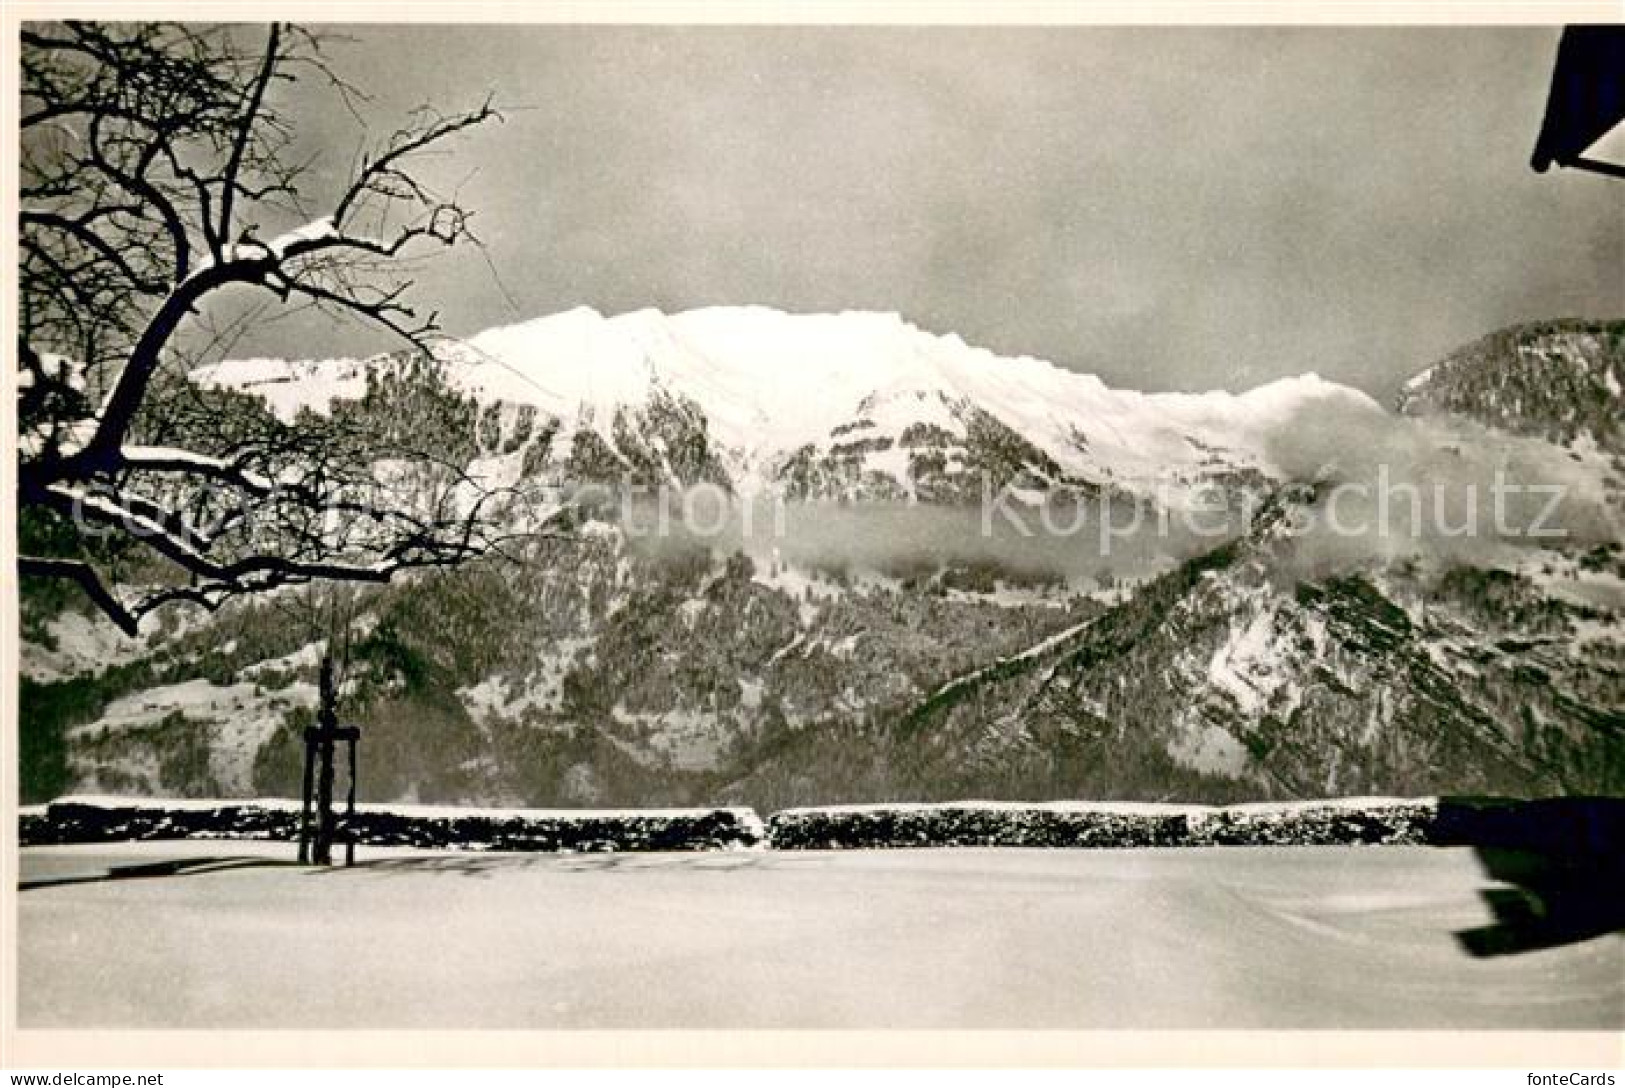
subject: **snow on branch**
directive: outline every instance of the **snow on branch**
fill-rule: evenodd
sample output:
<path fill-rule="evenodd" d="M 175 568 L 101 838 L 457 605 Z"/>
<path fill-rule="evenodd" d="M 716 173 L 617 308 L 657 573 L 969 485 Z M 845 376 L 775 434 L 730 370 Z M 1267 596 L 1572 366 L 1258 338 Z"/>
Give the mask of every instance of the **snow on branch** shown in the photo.
<path fill-rule="evenodd" d="M 152 609 L 182 599 L 212 609 L 235 597 L 313 578 L 382 581 L 401 569 L 455 564 L 500 548 L 505 537 L 492 527 L 503 502 L 441 451 L 392 449 L 341 428 L 310 432 L 222 409 L 224 393 L 163 376 L 222 293 L 255 288 L 270 306 L 309 306 L 357 318 L 423 351 L 439 322 L 407 299 L 413 284 L 401 260 L 472 239 L 469 209 L 434 190 L 416 169 L 422 155 L 500 116 L 489 101 L 462 113 L 419 112 L 364 159 L 323 215 L 304 174 L 310 163 L 291 154 L 298 128 L 272 87 L 315 75 L 349 102 L 355 93 L 322 59 L 319 37 L 293 26 L 65 23 L 32 25 L 22 34 L 23 132 L 20 158 L 19 499 L 27 525 L 66 550 L 27 557 L 23 574 L 72 581 L 127 631 Z M 128 596 L 94 548 L 61 546 L 64 535 L 88 541 L 113 536 L 131 553 L 172 567 L 169 583 Z M 415 496 L 392 492 L 375 475 L 385 455 L 423 465 Z"/>

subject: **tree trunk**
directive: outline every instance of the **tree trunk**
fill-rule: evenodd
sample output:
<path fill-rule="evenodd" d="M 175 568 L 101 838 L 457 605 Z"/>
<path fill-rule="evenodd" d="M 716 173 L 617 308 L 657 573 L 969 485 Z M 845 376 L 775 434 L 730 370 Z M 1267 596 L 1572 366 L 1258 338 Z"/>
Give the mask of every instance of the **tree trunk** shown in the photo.
<path fill-rule="evenodd" d="M 338 727 L 336 708 L 337 695 L 333 679 L 332 657 L 324 655 L 320 676 L 320 698 L 318 710 L 316 817 L 316 829 L 313 862 L 318 865 L 330 865 L 332 861 L 332 848 L 336 831 L 336 818 L 333 806 L 333 798 L 335 779 L 335 735 Z"/>

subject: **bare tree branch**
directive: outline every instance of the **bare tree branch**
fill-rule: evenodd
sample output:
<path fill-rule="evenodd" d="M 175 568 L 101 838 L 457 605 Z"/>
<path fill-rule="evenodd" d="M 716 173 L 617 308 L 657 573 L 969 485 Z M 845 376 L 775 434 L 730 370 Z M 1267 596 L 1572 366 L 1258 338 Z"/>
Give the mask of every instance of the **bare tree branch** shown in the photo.
<path fill-rule="evenodd" d="M 262 64 L 249 93 L 246 107 L 227 162 L 223 171 L 221 205 L 217 234 L 222 237 L 229 236 L 232 226 L 232 212 L 244 155 L 253 139 L 256 119 L 259 115 L 266 89 L 275 73 L 279 57 L 278 50 L 280 27 L 274 22 L 270 28 Z"/>
<path fill-rule="evenodd" d="M 240 26 L 67 23 L 23 28 L 18 489 L 20 503 L 93 536 L 112 532 L 152 580 L 134 593 L 91 554 L 31 555 L 19 566 L 23 575 L 71 581 L 126 632 L 157 608 L 183 601 L 211 610 L 240 597 L 313 580 L 385 581 L 398 571 L 463 563 L 538 529 L 498 531 L 499 513 L 518 500 L 469 472 L 470 435 L 416 448 L 396 436 L 368 433 L 366 411 L 338 411 L 329 419 L 280 420 L 250 396 L 203 386 L 173 368 L 191 349 L 232 343 L 257 308 L 220 328 L 210 315 L 227 290 L 249 288 L 284 310 L 308 305 L 354 317 L 408 342 L 427 359 L 438 320 L 408 301 L 413 254 L 471 240 L 468 209 L 436 194 L 416 171 L 420 156 L 499 116 L 489 102 L 462 114 L 423 113 L 391 135 L 331 198 L 332 212 L 262 238 L 317 196 L 302 184 L 309 162 L 290 158 L 295 123 L 279 111 L 271 87 L 306 75 L 324 80 L 352 112 L 364 96 L 338 76 L 321 55 L 321 38 L 295 26 L 272 25 L 255 47 Z M 443 399 L 453 417 L 469 411 L 425 373 L 398 388 L 380 383 L 376 395 Z M 380 464 L 417 465 L 394 490 L 379 483 Z M 384 373 L 417 373 L 393 358 L 379 362 Z"/>

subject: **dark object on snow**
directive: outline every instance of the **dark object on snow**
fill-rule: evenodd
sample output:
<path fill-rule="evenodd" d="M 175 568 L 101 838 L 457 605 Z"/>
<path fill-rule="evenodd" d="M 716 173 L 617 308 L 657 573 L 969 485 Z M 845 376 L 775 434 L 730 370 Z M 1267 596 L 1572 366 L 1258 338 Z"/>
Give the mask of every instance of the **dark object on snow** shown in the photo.
<path fill-rule="evenodd" d="M 1613 933 L 1625 933 L 1625 860 L 1618 852 L 1604 857 L 1569 851 L 1548 852 L 1480 846 L 1476 851 L 1487 878 L 1497 883 L 1479 894 L 1495 921 L 1491 924 L 1456 933 L 1457 942 L 1473 956 L 1482 958 L 1517 954 L 1582 942 Z"/>
<path fill-rule="evenodd" d="M 1530 164 L 1536 172 L 1544 172 L 1554 164 L 1625 178 L 1625 166 L 1584 158 L 1584 152 L 1625 118 L 1625 26 L 1585 25 L 1565 27 L 1559 45 L 1544 118 Z"/>
<path fill-rule="evenodd" d="M 232 857 L 205 856 L 108 866 L 104 869 L 92 865 L 85 872 L 58 874 L 19 880 L 18 891 L 83 883 L 96 883 L 117 880 L 163 878 L 205 874 L 245 868 L 271 866 L 279 863 L 262 857 Z"/>
<path fill-rule="evenodd" d="M 1564 797 L 1512 802 L 1489 799 L 1453 798 L 1442 800 L 1435 824 L 1436 842 L 1473 846 L 1490 886 L 1479 893 L 1494 922 L 1455 934 L 1463 949 L 1478 957 L 1503 956 L 1575 943 L 1625 930 L 1625 798 Z"/>

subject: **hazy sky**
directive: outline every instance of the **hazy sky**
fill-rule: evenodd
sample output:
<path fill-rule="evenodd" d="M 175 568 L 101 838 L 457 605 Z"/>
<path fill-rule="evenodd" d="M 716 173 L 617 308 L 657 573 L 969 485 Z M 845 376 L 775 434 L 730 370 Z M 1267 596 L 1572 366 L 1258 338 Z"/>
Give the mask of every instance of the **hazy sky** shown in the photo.
<path fill-rule="evenodd" d="M 462 186 L 512 307 L 476 251 L 444 255 L 419 284 L 455 334 L 587 304 L 606 312 L 755 302 L 800 311 L 894 309 L 922 326 L 1011 354 L 1034 354 L 1122 385 L 1150 389 L 1239 388 L 1310 369 L 1388 397 L 1399 381 L 1445 351 L 1505 323 L 1545 316 L 1625 316 L 1625 183 L 1566 171 L 1536 176 L 1527 165 L 1545 100 L 1557 29 L 1094 29 L 482 27 L 351 27 L 354 42 L 332 49 L 338 68 L 375 96 L 367 115 L 390 120 L 424 100 L 451 108 L 494 94 L 508 121 L 469 137 L 433 169 Z M 296 87 L 288 106 L 329 153 L 323 165 L 335 178 L 349 163 L 362 134 L 344 112 Z M 308 355 L 359 346 L 290 320 L 237 349 Z"/>

